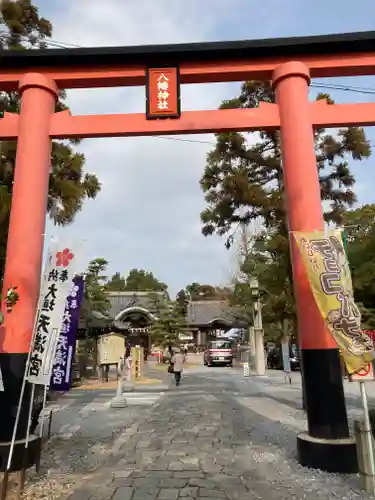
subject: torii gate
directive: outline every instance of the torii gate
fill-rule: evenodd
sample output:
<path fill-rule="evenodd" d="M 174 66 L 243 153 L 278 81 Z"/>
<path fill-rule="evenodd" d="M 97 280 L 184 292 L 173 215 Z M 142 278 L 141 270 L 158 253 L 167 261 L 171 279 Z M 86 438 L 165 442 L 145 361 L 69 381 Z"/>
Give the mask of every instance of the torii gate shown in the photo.
<path fill-rule="evenodd" d="M 1 53 L 0 90 L 20 92 L 22 96 L 21 115 L 6 113 L 0 124 L 0 140 L 18 140 L 12 204 L 3 289 L 3 298 L 10 286 L 18 286 L 20 300 L 9 315 L 3 307 L 5 319 L 0 332 L 0 362 L 4 378 L 5 392 L 0 394 L 0 470 L 6 461 L 24 369 L 30 342 L 39 291 L 51 151 L 51 138 L 72 138 L 188 134 L 280 129 L 289 230 L 294 231 L 322 230 L 324 226 L 314 142 L 313 129 L 320 127 L 368 126 L 375 124 L 375 103 L 330 105 L 323 101 L 311 103 L 308 97 L 310 78 L 367 75 L 375 75 L 375 32 L 314 37 L 271 40 L 132 47 L 14 51 Z M 300 257 L 293 245 L 292 256 L 299 331 L 306 396 L 308 433 L 299 434 L 297 442 L 298 457 L 301 464 L 337 472 L 357 471 L 355 444 L 349 435 L 339 358 L 335 343 L 326 328 L 314 302 Z M 261 104 L 259 108 L 205 111 L 180 111 L 179 84 L 250 80 L 272 80 L 278 104 Z M 67 111 L 55 113 L 54 108 L 59 89 L 130 86 L 144 86 L 147 77 L 147 113 L 92 116 L 73 116 Z M 173 79 L 172 111 L 156 103 L 155 82 L 162 74 Z M 22 445 L 27 423 L 27 403 L 22 408 L 18 437 Z M 30 454 L 38 454 L 38 445 L 30 446 Z M 23 448 L 15 446 L 14 457 Z"/>

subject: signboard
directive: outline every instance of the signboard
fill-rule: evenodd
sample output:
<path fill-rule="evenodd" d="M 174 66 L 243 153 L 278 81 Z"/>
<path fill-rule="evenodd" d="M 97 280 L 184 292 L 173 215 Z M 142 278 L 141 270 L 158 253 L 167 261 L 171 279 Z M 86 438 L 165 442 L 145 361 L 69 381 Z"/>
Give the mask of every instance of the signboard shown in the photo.
<path fill-rule="evenodd" d="M 27 371 L 26 380 L 34 384 L 49 385 L 56 348 L 57 340 L 60 332 L 67 298 L 70 290 L 74 272 L 75 256 L 70 247 L 63 246 L 57 242 L 53 242 L 49 251 L 45 272 L 42 281 L 42 285 L 33 339 L 31 347 L 30 359 Z"/>
<path fill-rule="evenodd" d="M 184 341 L 189 341 L 193 340 L 193 338 L 192 334 L 185 334 L 179 333 L 178 336 L 179 340 Z"/>
<path fill-rule="evenodd" d="M 100 365 L 107 364 L 117 364 L 120 358 L 120 357 L 124 357 L 125 349 L 125 340 L 124 336 L 118 333 L 113 332 L 99 337 L 98 343 L 98 360 Z"/>
<path fill-rule="evenodd" d="M 180 80 L 178 67 L 166 67 L 162 68 L 148 68 L 146 75 L 146 119 L 172 118 L 176 118 L 180 117 Z"/>
<path fill-rule="evenodd" d="M 361 329 L 361 314 L 354 301 L 352 284 L 349 266 L 340 230 L 332 230 L 327 233 L 322 231 L 308 232 L 294 232 L 293 234 L 300 252 L 306 269 L 309 282 L 315 301 L 325 323 L 336 342 L 349 374 L 356 373 L 374 360 L 374 348 L 372 340 Z"/>
<path fill-rule="evenodd" d="M 373 364 L 369 363 L 363 368 L 357 372 L 350 375 L 349 380 L 352 382 L 356 381 L 361 382 L 374 381 L 374 375 Z"/>
<path fill-rule="evenodd" d="M 290 356 L 289 342 L 282 342 L 281 345 L 281 351 L 282 355 L 283 367 L 284 372 L 289 373 L 291 373 L 291 369 Z"/>
<path fill-rule="evenodd" d="M 62 325 L 59 337 L 58 337 L 50 385 L 50 389 L 58 391 L 69 391 L 71 386 L 72 374 L 72 363 L 75 350 L 76 338 L 76 334 L 78 327 L 80 312 L 80 308 L 83 297 L 84 281 L 82 276 L 77 276 L 73 278 L 72 286 L 66 302 Z"/>

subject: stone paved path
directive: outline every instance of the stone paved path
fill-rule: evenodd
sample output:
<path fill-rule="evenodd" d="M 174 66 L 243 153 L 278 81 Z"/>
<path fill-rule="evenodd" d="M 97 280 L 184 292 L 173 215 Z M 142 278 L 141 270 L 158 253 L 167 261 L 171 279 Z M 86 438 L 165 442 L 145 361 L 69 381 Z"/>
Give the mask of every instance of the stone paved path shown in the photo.
<path fill-rule="evenodd" d="M 208 500 L 224 498 L 236 500 L 302 498 L 303 488 L 297 496 L 290 495 L 293 484 L 282 488 L 284 494 L 280 495 L 280 488 L 273 489 L 268 480 L 269 469 L 256 458 L 263 450 L 262 445 L 250 445 L 250 437 L 253 423 L 242 406 L 233 399 L 233 388 L 228 381 L 209 379 L 196 375 L 184 376 L 183 385 L 168 391 L 160 403 L 133 436 L 129 437 L 116 455 L 121 457 L 117 464 L 113 463 L 97 477 L 90 480 L 90 486 L 81 488 L 71 495 L 70 500 L 162 500 L 182 498 L 187 500 L 200 498 Z"/>

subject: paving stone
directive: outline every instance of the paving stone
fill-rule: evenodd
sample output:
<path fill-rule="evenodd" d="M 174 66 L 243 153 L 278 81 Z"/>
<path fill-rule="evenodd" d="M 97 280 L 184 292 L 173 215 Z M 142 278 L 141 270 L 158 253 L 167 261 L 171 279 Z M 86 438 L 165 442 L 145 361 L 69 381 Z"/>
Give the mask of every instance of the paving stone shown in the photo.
<path fill-rule="evenodd" d="M 238 484 L 233 486 L 233 488 L 227 489 L 226 490 L 227 497 L 231 500 L 239 500 L 249 494 L 249 492 L 246 487 L 241 484 Z"/>
<path fill-rule="evenodd" d="M 166 489 L 161 489 L 157 498 L 159 499 L 157 500 L 172 500 L 177 499 L 177 498 L 179 494 L 179 489 L 171 488 L 164 488 Z"/>
<path fill-rule="evenodd" d="M 141 470 L 131 471 L 130 476 L 132 478 L 141 478 L 146 477 L 148 476 L 148 472 L 147 470 L 143 470 L 139 469 Z"/>
<path fill-rule="evenodd" d="M 134 491 L 132 488 L 126 487 L 121 487 L 117 489 L 116 490 L 111 500 L 131 500 Z"/>
<path fill-rule="evenodd" d="M 196 487 L 185 487 L 180 490 L 179 495 L 181 497 L 190 497 L 194 498 L 196 497 L 198 492 L 198 488 Z"/>
<path fill-rule="evenodd" d="M 175 472 L 166 470 L 162 470 L 164 471 L 149 471 L 149 477 L 162 478 L 170 478 L 174 477 Z"/>
<path fill-rule="evenodd" d="M 202 471 L 195 471 L 191 470 L 193 471 L 178 471 L 174 472 L 174 477 L 179 478 L 204 478 L 204 475 Z"/>
<path fill-rule="evenodd" d="M 214 488 L 215 486 L 215 482 L 210 479 L 206 479 L 202 477 L 198 478 L 191 478 L 188 483 L 190 487 L 191 486 L 194 486 L 204 488 Z"/>
<path fill-rule="evenodd" d="M 122 465 L 122 469 L 127 470 L 132 470 L 130 471 L 137 469 L 137 464 L 135 463 L 126 463 Z"/>
<path fill-rule="evenodd" d="M 140 493 L 139 496 L 137 492 L 135 492 L 134 497 L 133 495 L 132 500 L 154 500 L 158 497 L 154 495 L 156 495 L 159 493 L 151 494 L 146 494 Z M 247 500 L 249 500 L 248 498 Z"/>
<path fill-rule="evenodd" d="M 132 500 L 156 500 L 159 494 L 159 489 L 144 488 L 140 488 L 135 490 L 133 495 Z"/>
<path fill-rule="evenodd" d="M 116 478 L 125 478 L 129 477 L 132 472 L 133 471 L 127 470 L 117 470 L 113 472 L 113 477 Z"/>
<path fill-rule="evenodd" d="M 92 495 L 92 491 L 88 488 L 80 488 L 76 490 L 75 490 L 68 500 L 89 500 L 91 495 Z"/>
<path fill-rule="evenodd" d="M 222 469 L 222 466 L 217 465 L 213 464 L 202 464 L 201 467 L 202 471 L 206 473 L 220 473 Z"/>
<path fill-rule="evenodd" d="M 148 486 L 156 488 L 158 487 L 160 483 L 160 479 L 159 478 L 151 477 L 141 477 L 143 478 L 138 478 L 134 479 L 133 486 L 135 488 L 144 487 Z"/>
<path fill-rule="evenodd" d="M 186 486 L 188 482 L 188 479 L 184 478 L 161 478 L 160 483 L 160 487 L 163 488 L 182 488 Z"/>
<path fill-rule="evenodd" d="M 198 492 L 198 496 L 208 498 L 206 497 L 213 498 L 226 498 L 226 495 L 224 491 L 211 489 L 203 488 L 199 488 Z"/>
<path fill-rule="evenodd" d="M 100 488 L 90 497 L 90 500 L 110 500 L 114 496 L 116 489 L 116 487 L 111 484 L 111 486 L 110 487 L 106 487 Z M 127 498 L 124 499 L 127 500 Z"/>
<path fill-rule="evenodd" d="M 180 461 L 184 464 L 189 464 L 198 467 L 199 461 L 199 459 L 195 457 L 187 456 L 185 457 L 180 459 Z"/>
<path fill-rule="evenodd" d="M 163 471 L 168 469 L 168 463 L 160 463 L 156 462 L 148 465 L 146 465 L 145 469 L 149 471 Z"/>
<path fill-rule="evenodd" d="M 134 480 L 130 478 L 114 478 L 111 484 L 115 487 L 132 487 L 133 485 Z"/>
<path fill-rule="evenodd" d="M 180 462 L 171 462 L 168 467 L 168 470 L 175 471 L 191 471 L 198 470 L 198 465 L 191 463 L 179 461 Z"/>

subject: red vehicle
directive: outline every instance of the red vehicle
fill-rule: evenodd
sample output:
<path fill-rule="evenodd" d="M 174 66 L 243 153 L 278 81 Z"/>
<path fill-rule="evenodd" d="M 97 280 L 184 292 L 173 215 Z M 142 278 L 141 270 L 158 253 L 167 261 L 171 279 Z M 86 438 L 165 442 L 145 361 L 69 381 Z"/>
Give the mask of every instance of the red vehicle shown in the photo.
<path fill-rule="evenodd" d="M 217 339 L 208 343 L 208 346 L 204 352 L 204 365 L 211 367 L 211 366 L 216 365 L 229 366 L 233 366 L 233 353 L 232 342 L 227 339 Z"/>

